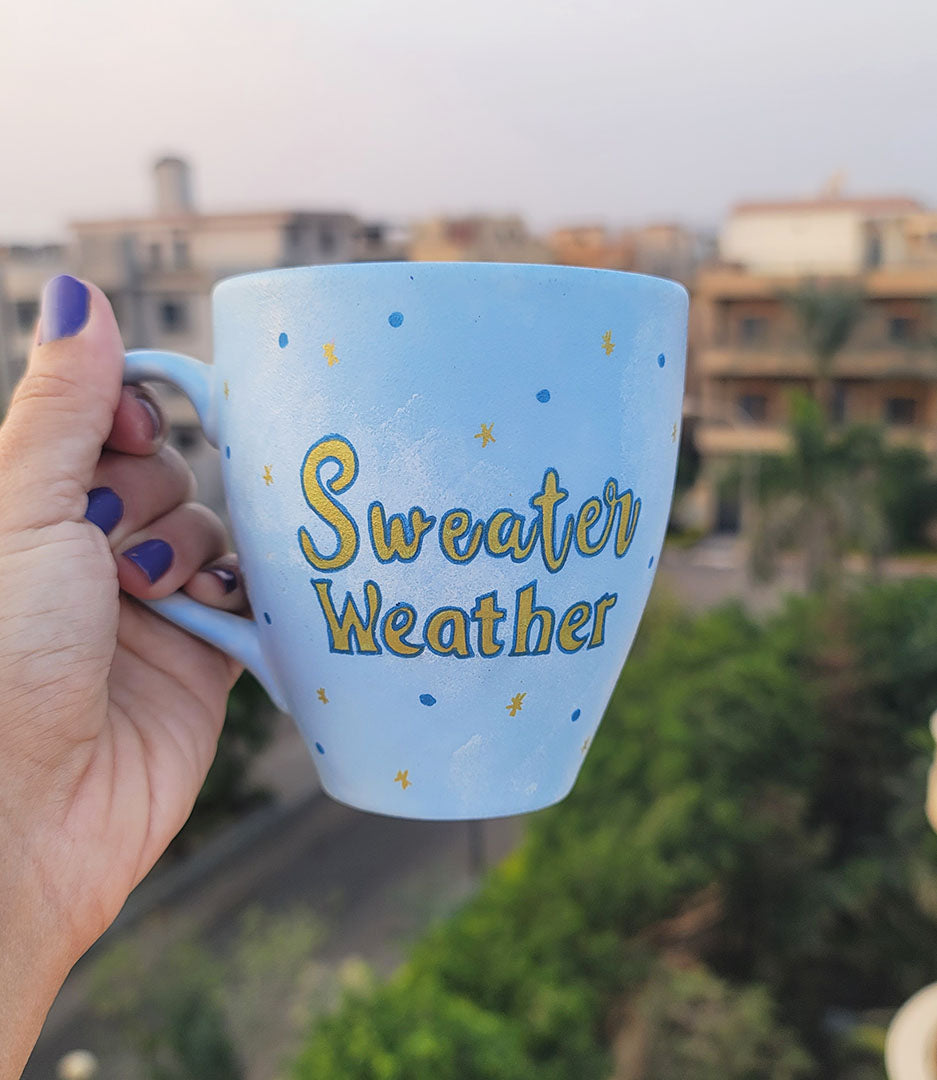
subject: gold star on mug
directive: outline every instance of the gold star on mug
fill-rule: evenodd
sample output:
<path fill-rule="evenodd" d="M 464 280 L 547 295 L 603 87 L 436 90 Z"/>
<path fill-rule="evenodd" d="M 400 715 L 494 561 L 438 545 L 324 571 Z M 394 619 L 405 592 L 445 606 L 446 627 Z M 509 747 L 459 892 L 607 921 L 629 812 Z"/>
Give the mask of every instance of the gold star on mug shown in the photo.
<path fill-rule="evenodd" d="M 509 704 L 505 707 L 509 712 L 512 717 L 516 716 L 517 712 L 522 710 L 522 703 L 527 693 L 523 693 L 516 693 L 512 698 Z"/>
<path fill-rule="evenodd" d="M 412 786 L 412 781 L 409 781 L 408 776 L 409 770 L 398 770 L 393 782 L 400 782 L 402 790 L 406 790 L 410 786 Z"/>
<path fill-rule="evenodd" d="M 269 486 L 273 484 L 272 469 L 271 465 L 265 465 L 263 469 L 263 479 L 266 486 Z"/>
<path fill-rule="evenodd" d="M 495 442 L 496 440 L 492 433 L 493 423 L 486 424 L 482 421 L 481 426 L 481 431 L 473 436 L 476 439 L 482 439 L 482 448 L 486 447 L 489 442 Z"/>

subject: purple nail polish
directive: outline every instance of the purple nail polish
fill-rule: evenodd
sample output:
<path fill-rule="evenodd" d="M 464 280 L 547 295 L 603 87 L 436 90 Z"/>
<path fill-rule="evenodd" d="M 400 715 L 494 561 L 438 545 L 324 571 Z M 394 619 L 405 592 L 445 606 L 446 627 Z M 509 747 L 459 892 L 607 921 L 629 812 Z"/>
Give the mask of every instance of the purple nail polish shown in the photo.
<path fill-rule="evenodd" d="M 134 390 L 134 396 L 147 414 L 151 427 L 151 438 L 155 440 L 159 437 L 162 429 L 162 420 L 158 409 L 143 390 Z"/>
<path fill-rule="evenodd" d="M 86 285 L 70 275 L 60 275 L 48 281 L 43 293 L 39 337 L 40 344 L 46 343 L 75 335 L 81 331 L 88 319 L 90 312 L 90 294 Z"/>
<path fill-rule="evenodd" d="M 98 487 L 88 492 L 88 504 L 85 514 L 86 519 L 101 529 L 104 534 L 108 535 L 122 518 L 124 510 L 123 502 L 113 490 L 107 487 Z"/>
<path fill-rule="evenodd" d="M 149 539 L 124 552 L 125 556 L 145 573 L 150 583 L 153 584 L 167 572 L 173 562 L 174 554 L 173 549 L 166 541 L 159 539 Z"/>
<path fill-rule="evenodd" d="M 214 567 L 208 571 L 220 580 L 224 588 L 226 594 L 230 593 L 236 589 L 238 584 L 237 575 L 230 569 L 219 567 Z"/>

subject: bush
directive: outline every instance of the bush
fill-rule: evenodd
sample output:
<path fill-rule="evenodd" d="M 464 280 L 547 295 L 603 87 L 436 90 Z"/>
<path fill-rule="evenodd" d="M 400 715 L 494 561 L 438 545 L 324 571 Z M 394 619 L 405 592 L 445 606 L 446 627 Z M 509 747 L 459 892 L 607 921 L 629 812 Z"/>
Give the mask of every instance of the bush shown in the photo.
<path fill-rule="evenodd" d="M 663 1041 L 645 1060 L 646 1080 L 682 1075 L 741 1077 L 846 1077 L 827 1019 L 837 1012 L 893 1007 L 937 975 L 937 924 L 932 897 L 937 894 L 937 846 L 921 810 L 927 754 L 926 717 L 937 701 L 937 582 L 922 581 L 867 589 L 845 597 L 798 599 L 763 626 L 732 606 L 697 617 L 650 612 L 574 791 L 562 805 L 531 817 L 526 841 L 457 915 L 436 928 L 416 947 L 404 973 L 370 996 L 351 996 L 335 1016 L 313 1032 L 295 1072 L 296 1079 L 373 1080 L 422 1076 L 423 1059 L 438 1077 L 605 1080 L 611 1074 L 615 1021 L 623 1002 L 654 1002 Z M 718 897 L 713 923 L 682 944 L 698 973 L 661 978 L 658 958 L 701 894 Z M 697 996 L 706 1004 L 698 1027 L 681 1021 Z M 752 1063 L 770 1059 L 774 1073 Z"/>

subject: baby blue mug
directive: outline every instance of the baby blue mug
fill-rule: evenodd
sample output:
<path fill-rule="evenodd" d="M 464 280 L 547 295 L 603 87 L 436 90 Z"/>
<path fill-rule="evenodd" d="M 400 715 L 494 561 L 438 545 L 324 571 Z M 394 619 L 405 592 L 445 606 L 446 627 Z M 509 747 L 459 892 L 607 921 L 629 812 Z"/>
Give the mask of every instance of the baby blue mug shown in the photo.
<path fill-rule="evenodd" d="M 208 439 L 221 453 L 226 499 L 254 618 L 239 618 L 176 595 L 152 605 L 160 614 L 243 662 L 302 730 L 327 793 L 356 808 L 425 820 L 482 818 L 532 811 L 560 800 L 570 791 L 632 642 L 654 577 L 671 504 L 681 421 L 688 297 L 674 281 L 611 271 L 538 265 L 386 263 L 324 266 L 254 273 L 221 281 L 213 291 L 214 364 L 155 350 L 128 353 L 125 380 L 159 379 L 174 385 L 191 398 Z"/>

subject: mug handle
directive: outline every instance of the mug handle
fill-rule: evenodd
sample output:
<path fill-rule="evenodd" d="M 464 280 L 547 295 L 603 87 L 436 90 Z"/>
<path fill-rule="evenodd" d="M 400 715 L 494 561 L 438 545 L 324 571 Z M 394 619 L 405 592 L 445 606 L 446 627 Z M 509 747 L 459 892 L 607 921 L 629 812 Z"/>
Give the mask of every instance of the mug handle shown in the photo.
<path fill-rule="evenodd" d="M 164 599 L 145 601 L 146 605 L 164 618 L 216 647 L 241 663 L 256 677 L 277 707 L 284 712 L 288 711 L 284 696 L 272 671 L 261 651 L 259 626 L 256 621 L 212 608 L 178 592 Z M 125 356 L 124 384 L 134 384 L 147 380 L 158 380 L 174 386 L 188 397 L 195 409 L 208 442 L 217 448 L 217 424 L 216 405 L 212 391 L 213 371 L 211 365 L 184 355 L 154 350 L 133 350 Z"/>

